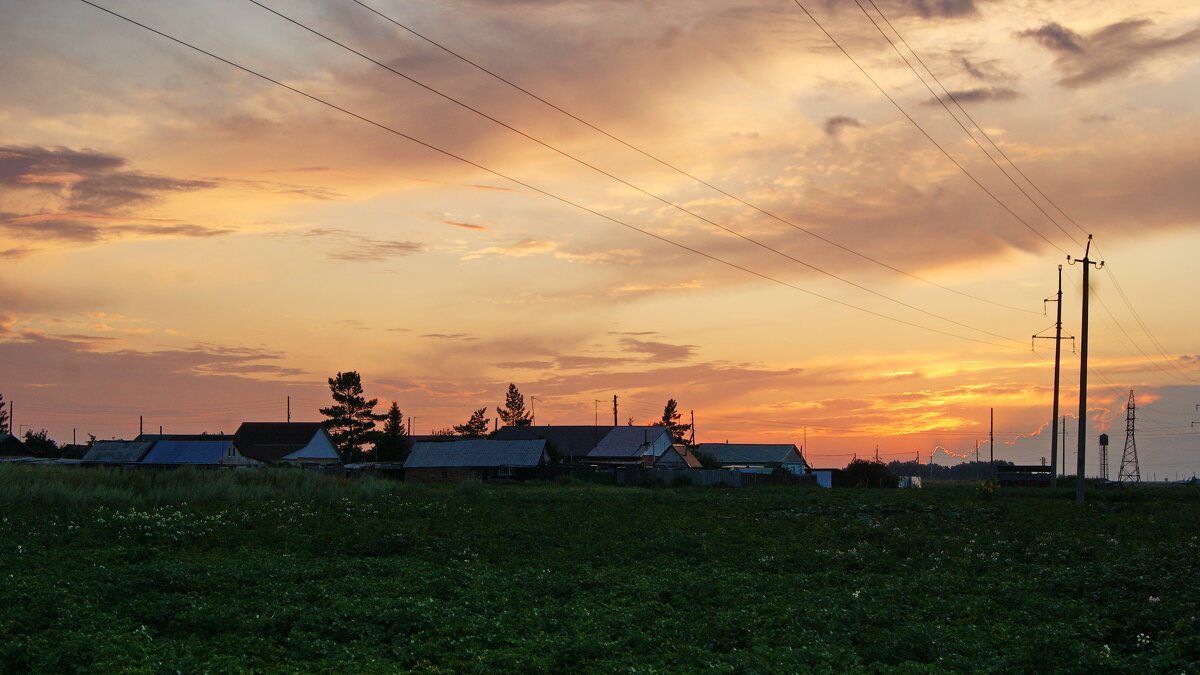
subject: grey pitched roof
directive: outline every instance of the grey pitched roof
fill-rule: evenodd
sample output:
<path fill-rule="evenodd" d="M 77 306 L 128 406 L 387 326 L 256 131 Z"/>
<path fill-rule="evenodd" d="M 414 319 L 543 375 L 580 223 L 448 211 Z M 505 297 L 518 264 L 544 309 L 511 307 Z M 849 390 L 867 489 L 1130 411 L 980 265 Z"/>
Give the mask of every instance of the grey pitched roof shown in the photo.
<path fill-rule="evenodd" d="M 630 458 L 639 457 L 652 448 L 657 450 L 656 455 L 671 445 L 669 430 L 663 426 L 628 426 L 624 427 L 612 427 L 609 432 L 587 456 L 592 457 L 626 457 Z"/>
<path fill-rule="evenodd" d="M 596 447 L 614 427 L 610 426 L 583 426 L 570 425 L 566 426 L 511 426 L 501 427 L 496 434 L 496 440 L 526 440 L 545 439 L 559 455 L 567 457 L 584 457 Z"/>
<path fill-rule="evenodd" d="M 718 462 L 722 464 L 746 464 L 795 463 L 804 461 L 798 449 L 794 444 L 745 444 L 703 443 L 696 447 L 697 452 L 702 452 L 710 455 Z"/>
<path fill-rule="evenodd" d="M 161 440 L 156 442 L 153 447 L 141 461 L 146 464 L 219 464 L 226 455 L 229 449 L 234 445 L 232 437 L 225 437 L 224 439 L 204 440 Z"/>
<path fill-rule="evenodd" d="M 546 461 L 545 439 L 512 441 L 490 440 L 467 440 L 448 442 L 416 442 L 403 468 L 504 467 L 534 467 Z"/>
<path fill-rule="evenodd" d="M 150 442 L 122 441 L 97 441 L 82 459 L 87 462 L 119 462 L 126 463 L 139 462 L 154 444 Z"/>
<path fill-rule="evenodd" d="M 261 461 L 275 461 L 307 446 L 316 435 L 323 432 L 323 425 L 319 422 L 243 422 L 234 436 L 235 443 L 244 456 Z"/>

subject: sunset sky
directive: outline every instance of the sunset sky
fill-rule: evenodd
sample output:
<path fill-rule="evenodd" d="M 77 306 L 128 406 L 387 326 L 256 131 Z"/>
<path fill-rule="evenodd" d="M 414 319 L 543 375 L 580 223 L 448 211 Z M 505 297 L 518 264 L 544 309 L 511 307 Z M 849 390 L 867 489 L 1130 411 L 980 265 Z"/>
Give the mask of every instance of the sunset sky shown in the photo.
<path fill-rule="evenodd" d="M 952 463 L 987 438 L 989 408 L 995 408 L 996 457 L 1025 464 L 1048 458 L 1053 362 L 1053 329 L 1057 266 L 1063 265 L 1064 333 L 1080 336 L 1081 265 L 1087 233 L 1094 234 L 1092 284 L 1088 474 L 1097 473 L 1096 433 L 1109 432 L 1111 478 L 1125 443 L 1125 399 L 1135 390 L 1142 477 L 1190 476 L 1200 468 L 1200 320 L 1196 257 L 1200 252 L 1200 10 L 1194 0 L 1130 4 L 1103 0 L 870 0 L 650 2 L 555 0 L 259 0 L 262 4 L 384 65 L 379 65 L 247 0 L 95 0 L 97 4 L 338 107 L 329 107 L 75 0 L 0 0 L 0 389 L 21 428 L 46 428 L 58 442 L 136 435 L 139 414 L 149 430 L 233 432 L 241 421 L 283 420 L 289 394 L 295 420 L 317 420 L 333 373 L 356 369 L 382 408 L 395 399 L 418 433 L 463 422 L 475 408 L 499 405 L 510 381 L 534 402 L 537 424 L 611 423 L 614 393 L 621 422 L 651 423 L 670 397 L 696 416 L 698 442 L 804 442 L 811 465 L 840 467 L 854 454 Z M 1079 356 L 1065 342 L 1061 414 L 1077 413 Z M 576 120 L 438 47 L 433 41 L 571 114 Z M 932 94 L 873 24 L 867 12 L 934 89 Z M 882 16 L 954 96 L 946 96 Z M 1072 468 L 1077 426 L 1067 430 Z"/>

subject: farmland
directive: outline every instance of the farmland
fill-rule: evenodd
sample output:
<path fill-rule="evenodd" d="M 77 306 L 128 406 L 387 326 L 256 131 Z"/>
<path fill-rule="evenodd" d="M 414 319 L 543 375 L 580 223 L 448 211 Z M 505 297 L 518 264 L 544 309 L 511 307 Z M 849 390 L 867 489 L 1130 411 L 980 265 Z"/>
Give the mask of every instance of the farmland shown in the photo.
<path fill-rule="evenodd" d="M 923 490 L 722 489 L 620 489 L 582 484 L 426 485 L 332 478 L 295 471 L 234 472 L 75 470 L 34 466 L 0 466 L 0 668 L 8 672 L 654 672 L 937 671 L 1194 672 L 1200 669 L 1200 490 L 1186 487 L 1093 491 L 1083 509 L 1072 504 L 1070 491 L 980 491 L 971 486 L 937 486 Z"/>

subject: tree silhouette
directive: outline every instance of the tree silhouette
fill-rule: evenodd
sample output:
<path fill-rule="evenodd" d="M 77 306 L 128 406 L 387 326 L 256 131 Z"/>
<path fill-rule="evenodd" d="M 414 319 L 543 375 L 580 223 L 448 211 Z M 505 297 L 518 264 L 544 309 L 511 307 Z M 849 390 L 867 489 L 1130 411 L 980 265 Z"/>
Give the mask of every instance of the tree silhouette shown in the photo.
<path fill-rule="evenodd" d="M 664 426 L 668 428 L 674 443 L 684 443 L 688 432 L 691 428 L 691 424 L 680 424 L 681 415 L 677 410 L 677 402 L 673 398 L 668 400 L 664 408 L 662 419 L 653 423 L 653 426 Z"/>
<path fill-rule="evenodd" d="M 36 433 L 31 430 L 26 431 L 24 437 L 24 444 L 33 456 L 40 457 L 58 457 L 60 453 L 57 443 L 49 438 L 47 430 L 43 429 Z"/>
<path fill-rule="evenodd" d="M 488 432 L 488 424 L 490 420 L 485 417 L 487 409 L 486 406 L 473 412 L 469 420 L 465 423 L 461 425 L 455 425 L 453 428 L 458 435 L 467 438 L 485 438 Z"/>
<path fill-rule="evenodd" d="M 322 424 L 329 433 L 343 461 L 348 462 L 357 459 L 361 452 L 361 447 L 372 439 L 376 421 L 384 419 L 385 415 L 375 414 L 373 410 L 379 399 L 365 399 L 359 373 L 355 371 L 349 371 L 344 373 L 340 372 L 328 380 L 334 405 L 327 408 L 321 408 L 320 412 L 328 418 Z"/>
<path fill-rule="evenodd" d="M 404 461 L 411 450 L 411 440 L 404 425 L 403 416 L 396 401 L 393 401 L 388 411 L 384 416 L 384 423 L 382 431 L 376 434 L 376 438 L 372 451 L 373 458 L 377 461 Z"/>
<path fill-rule="evenodd" d="M 7 433 L 10 431 L 9 424 L 9 414 L 5 406 L 3 394 L 0 394 L 0 433 Z"/>
<path fill-rule="evenodd" d="M 501 421 L 504 426 L 527 426 L 531 424 L 531 417 L 524 405 L 524 398 L 515 385 L 510 383 L 506 396 L 504 408 L 497 407 L 496 411 Z"/>

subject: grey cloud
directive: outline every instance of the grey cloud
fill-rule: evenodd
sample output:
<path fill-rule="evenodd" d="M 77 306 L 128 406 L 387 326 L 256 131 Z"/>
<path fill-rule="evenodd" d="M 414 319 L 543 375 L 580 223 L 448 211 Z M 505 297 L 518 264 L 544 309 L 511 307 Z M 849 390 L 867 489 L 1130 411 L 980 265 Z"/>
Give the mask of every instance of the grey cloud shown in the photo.
<path fill-rule="evenodd" d="M 54 148 L 45 148 L 33 146 L 0 146 L 0 185 L 29 185 L 25 179 L 30 176 L 64 174 L 93 174 L 117 169 L 125 164 L 125 160 L 114 155 L 90 151 L 77 151 L 62 147 Z"/>
<path fill-rule="evenodd" d="M 23 258 L 36 253 L 39 249 L 23 247 L 21 248 L 13 248 L 0 250 L 0 259 L 10 259 L 14 260 Z"/>
<path fill-rule="evenodd" d="M 1039 28 L 1022 31 L 1017 33 L 1018 37 L 1030 37 L 1048 49 L 1055 51 L 1073 53 L 1083 53 L 1083 49 L 1081 36 L 1057 23 L 1053 22 Z"/>
<path fill-rule="evenodd" d="M 959 104 L 968 103 L 975 103 L 989 101 L 1002 101 L 1011 100 L 1021 97 L 1019 93 L 1009 88 L 997 87 L 985 88 L 981 87 L 966 90 L 948 91 L 945 96 L 939 97 L 941 103 L 950 103 L 956 100 Z M 939 105 L 939 99 L 929 99 L 924 102 L 925 105 Z"/>
<path fill-rule="evenodd" d="M 695 349 L 695 345 L 676 345 L 660 342 L 638 340 L 627 337 L 621 339 L 620 343 L 625 351 L 647 354 L 652 360 L 669 361 L 682 360 L 691 356 Z"/>
<path fill-rule="evenodd" d="M 907 0 L 903 3 L 923 18 L 941 17 L 948 18 L 972 15 L 978 11 L 973 0 Z"/>
<path fill-rule="evenodd" d="M 1055 63 L 1064 74 L 1057 84 L 1071 89 L 1095 84 L 1131 71 L 1138 66 L 1163 54 L 1185 48 L 1200 42 L 1200 26 L 1170 37 L 1147 35 L 1146 30 L 1154 24 L 1143 19 L 1130 19 L 1105 26 L 1084 38 L 1056 23 L 1018 33 L 1018 36 L 1029 37 L 1058 54 Z"/>
<path fill-rule="evenodd" d="M 479 230 L 483 230 L 487 229 L 485 226 L 462 222 L 443 220 L 442 224 L 466 229 Z"/>
<path fill-rule="evenodd" d="M 850 117 L 842 115 L 837 115 L 830 118 L 825 122 L 824 129 L 826 134 L 832 137 L 838 137 L 846 128 L 860 128 L 864 125 L 859 121 Z"/>
<path fill-rule="evenodd" d="M 452 340 L 473 341 L 478 340 L 478 338 L 465 333 L 454 333 L 450 334 L 440 333 L 421 334 L 419 337 L 446 340 Z"/>
<path fill-rule="evenodd" d="M 327 251 L 326 254 L 332 259 L 348 262 L 376 262 L 399 256 L 409 255 L 423 250 L 423 244 L 408 241 L 377 239 L 347 230 L 335 228 L 313 228 L 296 234 L 303 237 L 328 237 L 342 240 L 342 246 Z"/>
<path fill-rule="evenodd" d="M 69 184 L 69 205 L 72 209 L 103 213 L 112 213 L 158 200 L 162 193 L 191 191 L 215 187 L 216 183 L 210 181 L 177 179 L 134 172 L 124 172 L 88 178 Z"/>
<path fill-rule="evenodd" d="M 35 240 L 54 240 L 82 244 L 94 243 L 127 235 L 194 237 L 211 237 L 229 234 L 231 230 L 184 223 L 159 224 L 155 223 L 129 223 L 100 225 L 71 218 L 50 218 L 44 219 L 16 216 L 12 214 L 0 214 L 0 230 L 21 238 Z"/>

